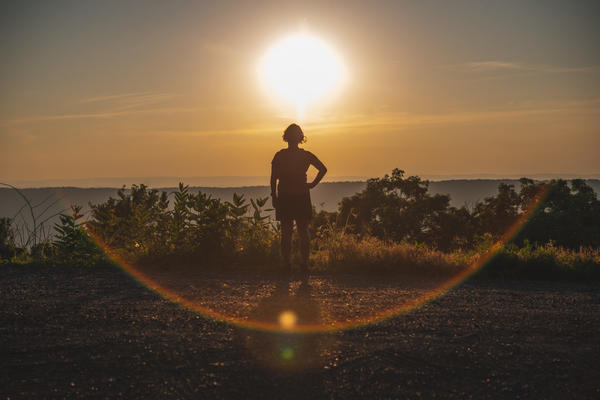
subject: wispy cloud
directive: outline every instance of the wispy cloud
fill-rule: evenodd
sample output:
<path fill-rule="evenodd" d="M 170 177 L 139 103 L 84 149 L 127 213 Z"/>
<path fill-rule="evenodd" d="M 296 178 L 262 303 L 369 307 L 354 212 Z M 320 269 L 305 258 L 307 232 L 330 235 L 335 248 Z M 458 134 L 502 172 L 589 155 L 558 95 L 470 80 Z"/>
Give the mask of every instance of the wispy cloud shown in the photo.
<path fill-rule="evenodd" d="M 118 111 L 95 112 L 85 113 L 62 114 L 50 115 L 42 115 L 2 121 L 0 125 L 13 125 L 24 124 L 34 122 L 86 119 L 101 119 L 140 114 L 158 114 L 181 113 L 188 113 L 201 111 L 205 111 L 207 109 L 196 107 L 161 107 L 163 108 L 137 109 Z"/>
<path fill-rule="evenodd" d="M 491 61 L 475 61 L 454 65 L 444 66 L 444 68 L 483 73 L 486 72 L 500 72 L 504 71 L 519 72 L 562 73 L 585 72 L 597 69 L 597 66 L 575 67 L 564 67 L 540 64 L 530 64 L 518 62 L 490 60 Z"/>
<path fill-rule="evenodd" d="M 81 98 L 80 103 L 90 103 L 103 102 L 119 100 L 134 98 L 141 96 L 145 96 L 153 93 L 151 92 L 133 92 L 131 93 L 127 93 L 107 95 L 96 96 L 82 99 Z"/>
<path fill-rule="evenodd" d="M 1 121 L 0 124 L 4 126 L 30 123 L 34 122 L 87 119 L 101 119 L 125 116 L 129 115 L 153 113 L 168 113 L 191 112 L 199 111 L 198 107 L 182 107 L 169 105 L 168 102 L 177 96 L 169 93 L 143 92 L 137 92 L 133 93 L 129 93 L 105 95 L 84 98 L 72 105 L 73 112 L 60 114 L 46 115 L 36 115 L 14 119 Z"/>
<path fill-rule="evenodd" d="M 98 96 L 82 99 L 78 102 L 81 104 L 93 104 L 94 106 L 101 107 L 108 109 L 111 111 L 119 111 L 146 107 L 163 103 L 175 97 L 175 95 L 168 93 L 142 92 L 137 92 L 133 93 L 128 93 Z"/>
<path fill-rule="evenodd" d="M 492 122 L 545 115 L 567 115 L 589 113 L 600 116 L 600 97 L 588 100 L 580 101 L 529 104 L 525 106 L 504 109 L 480 111 L 468 111 L 431 114 L 417 114 L 394 112 L 383 112 L 372 115 L 357 115 L 346 118 L 341 123 L 336 121 L 307 124 L 310 129 L 335 131 L 360 130 L 368 131 L 375 128 L 381 131 L 401 130 L 405 128 L 424 127 L 439 125 L 454 125 Z"/>
<path fill-rule="evenodd" d="M 317 134 L 324 133 L 372 132 L 374 130 L 381 132 L 400 131 L 407 128 L 430 127 L 438 125 L 445 126 L 478 123 L 495 123 L 499 121 L 547 115 L 557 115 L 566 116 L 572 114 L 590 113 L 600 116 L 600 98 L 581 101 L 559 102 L 549 102 L 524 105 L 516 108 L 481 111 L 470 111 L 432 114 L 420 114 L 396 112 L 391 111 L 372 114 L 340 115 L 318 121 L 308 122 L 302 124 L 306 131 Z M 203 136 L 236 135 L 243 136 L 270 135 L 281 130 L 280 122 L 273 122 L 259 126 L 235 129 L 192 129 L 154 130 L 146 133 L 161 135 L 186 136 Z"/>
<path fill-rule="evenodd" d="M 147 134 L 152 134 L 161 136 L 165 135 L 170 136 L 194 136 L 192 137 L 201 136 L 238 136 L 242 137 L 247 136 L 270 136 L 274 132 L 278 132 L 282 130 L 281 124 L 266 124 L 263 126 L 257 126 L 245 128 L 231 129 L 183 129 L 161 130 L 152 130 L 144 133 Z"/>

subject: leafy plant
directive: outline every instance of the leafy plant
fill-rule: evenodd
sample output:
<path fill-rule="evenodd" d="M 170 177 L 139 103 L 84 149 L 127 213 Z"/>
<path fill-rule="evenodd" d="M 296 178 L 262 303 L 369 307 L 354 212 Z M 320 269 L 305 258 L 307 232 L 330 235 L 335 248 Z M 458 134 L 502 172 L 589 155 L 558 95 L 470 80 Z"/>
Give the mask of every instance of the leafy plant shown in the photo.
<path fill-rule="evenodd" d="M 80 212 L 81 206 L 71 206 L 72 215 L 60 214 L 60 222 L 54 226 L 57 234 L 53 243 L 53 258 L 57 263 L 72 266 L 94 266 L 105 259 L 103 254 L 86 232 L 84 223 L 79 222 L 83 216 Z"/>
<path fill-rule="evenodd" d="M 12 228 L 12 220 L 7 217 L 2 217 L 0 220 L 0 259 L 9 259 L 15 256 L 17 252 L 17 248 L 15 244 L 14 235 Z"/>

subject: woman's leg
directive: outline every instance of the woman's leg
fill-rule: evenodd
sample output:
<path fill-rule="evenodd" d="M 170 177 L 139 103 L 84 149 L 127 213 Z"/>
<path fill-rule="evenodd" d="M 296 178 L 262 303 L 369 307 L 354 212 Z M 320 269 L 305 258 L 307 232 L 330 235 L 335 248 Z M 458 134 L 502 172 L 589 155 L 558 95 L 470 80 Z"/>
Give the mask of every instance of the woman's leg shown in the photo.
<path fill-rule="evenodd" d="M 282 219 L 281 222 L 281 248 L 284 266 L 288 271 L 291 267 L 291 244 L 293 229 L 293 219 Z"/>
<path fill-rule="evenodd" d="M 300 244 L 300 249 L 302 260 L 302 267 L 303 272 L 308 272 L 308 264 L 310 249 L 309 219 L 305 220 L 297 220 L 296 222 Z"/>

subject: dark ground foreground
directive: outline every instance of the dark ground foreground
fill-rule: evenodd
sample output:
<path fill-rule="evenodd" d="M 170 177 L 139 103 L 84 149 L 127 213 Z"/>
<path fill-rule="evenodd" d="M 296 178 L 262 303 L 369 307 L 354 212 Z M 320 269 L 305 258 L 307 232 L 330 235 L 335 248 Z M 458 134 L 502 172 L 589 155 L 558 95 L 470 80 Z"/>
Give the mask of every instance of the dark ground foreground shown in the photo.
<path fill-rule="evenodd" d="M 14 267 L 0 267 L 0 399 L 61 398 L 403 398 L 600 398 L 600 287 L 573 283 L 479 281 L 466 283 L 422 307 L 383 322 L 341 332 L 314 334 L 266 333 L 215 322 L 161 298 L 116 269 L 79 270 Z M 348 318 L 338 310 L 349 308 L 363 314 L 371 302 L 392 303 L 403 296 L 414 296 L 408 284 L 370 283 L 318 277 L 311 279 L 303 295 L 295 285 L 281 298 L 271 281 L 258 279 L 236 282 L 211 279 L 189 282 L 196 294 L 207 293 L 215 301 L 215 286 L 232 292 L 217 301 L 229 304 L 224 309 L 240 309 L 241 318 L 267 318 L 274 309 L 299 305 L 298 320 L 330 322 L 332 318 Z M 415 294 L 425 289 L 415 284 Z"/>

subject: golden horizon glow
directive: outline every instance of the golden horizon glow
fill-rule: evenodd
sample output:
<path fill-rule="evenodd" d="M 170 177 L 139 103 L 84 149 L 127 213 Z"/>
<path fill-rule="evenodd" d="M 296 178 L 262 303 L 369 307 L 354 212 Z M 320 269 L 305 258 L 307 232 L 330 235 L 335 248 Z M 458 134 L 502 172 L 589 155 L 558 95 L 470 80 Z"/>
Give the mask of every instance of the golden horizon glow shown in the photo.
<path fill-rule="evenodd" d="M 16 1 L 4 10 L 6 37 L 0 76 L 4 77 L 0 108 L 0 180 L 19 186 L 103 185 L 106 178 L 116 178 L 115 185 L 139 183 L 138 177 L 174 177 L 169 186 L 189 177 L 264 177 L 270 174 L 270 160 L 282 144 L 281 131 L 292 122 L 299 122 L 309 139 L 305 146 L 327 164 L 329 177 L 378 177 L 399 167 L 411 175 L 444 177 L 439 179 L 531 176 L 600 178 L 600 134 L 600 58 L 597 49 L 597 5 L 566 2 L 547 4 L 543 11 L 520 2 L 496 2 L 489 6 L 440 2 L 433 8 L 426 2 L 315 2 L 257 2 L 230 4 L 222 2 L 157 3 L 156 7 L 139 7 L 130 2 L 32 6 Z"/>
<path fill-rule="evenodd" d="M 259 73 L 262 84 L 272 93 L 286 101 L 291 102 L 295 105 L 298 120 L 302 120 L 308 104 L 331 93 L 337 87 L 345 81 L 346 77 L 345 67 L 337 53 L 326 43 L 317 37 L 306 33 L 298 33 L 284 38 L 270 47 L 261 59 L 259 65 Z"/>

